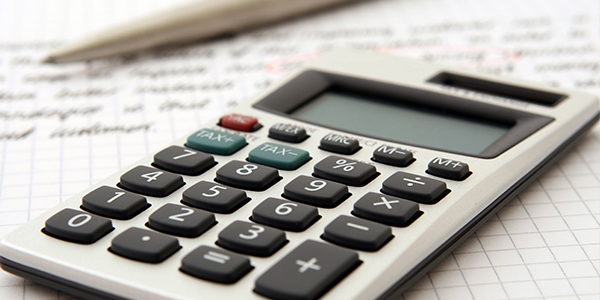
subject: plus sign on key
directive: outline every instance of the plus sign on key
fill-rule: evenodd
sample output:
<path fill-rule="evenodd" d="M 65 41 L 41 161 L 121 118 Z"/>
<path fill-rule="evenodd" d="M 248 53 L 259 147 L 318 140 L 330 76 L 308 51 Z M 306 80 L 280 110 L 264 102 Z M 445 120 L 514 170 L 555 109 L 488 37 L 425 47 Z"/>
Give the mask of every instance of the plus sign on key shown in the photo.
<path fill-rule="evenodd" d="M 421 213 L 419 209 L 419 205 L 415 202 L 390 196 L 372 192 L 366 194 L 355 203 L 352 213 L 356 216 L 389 225 L 405 227 L 411 224 Z"/>

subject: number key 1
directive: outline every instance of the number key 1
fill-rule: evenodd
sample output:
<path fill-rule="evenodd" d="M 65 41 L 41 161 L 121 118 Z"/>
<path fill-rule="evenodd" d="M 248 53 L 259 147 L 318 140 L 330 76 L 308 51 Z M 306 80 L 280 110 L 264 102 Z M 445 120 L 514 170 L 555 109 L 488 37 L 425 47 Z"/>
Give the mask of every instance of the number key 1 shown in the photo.
<path fill-rule="evenodd" d="M 121 219 L 129 219 L 136 215 L 151 205 L 147 203 L 146 197 L 107 186 L 101 186 L 83 197 L 81 208 L 87 211 L 110 218 Z"/>

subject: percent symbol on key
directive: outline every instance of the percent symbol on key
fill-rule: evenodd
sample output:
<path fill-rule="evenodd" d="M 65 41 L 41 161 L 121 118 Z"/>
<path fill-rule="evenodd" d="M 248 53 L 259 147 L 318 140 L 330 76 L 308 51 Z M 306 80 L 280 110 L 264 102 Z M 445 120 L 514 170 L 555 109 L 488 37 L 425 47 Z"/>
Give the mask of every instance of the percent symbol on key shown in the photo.
<path fill-rule="evenodd" d="M 353 170 L 354 168 L 353 164 L 354 165 L 357 163 L 355 162 L 348 162 L 345 160 L 341 159 L 336 161 L 336 166 L 332 167 L 335 169 L 344 167 L 343 168 L 343 172 L 344 171 L 348 172 Z"/>

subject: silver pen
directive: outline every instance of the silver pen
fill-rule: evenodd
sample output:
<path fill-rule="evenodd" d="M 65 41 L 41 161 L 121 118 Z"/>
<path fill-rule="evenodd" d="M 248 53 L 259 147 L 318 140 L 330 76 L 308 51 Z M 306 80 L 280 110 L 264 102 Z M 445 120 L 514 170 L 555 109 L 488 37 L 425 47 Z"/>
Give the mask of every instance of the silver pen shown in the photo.
<path fill-rule="evenodd" d="M 168 45 L 185 44 L 200 40 L 243 31 L 340 4 L 358 0 L 207 0 L 189 4 L 124 24 L 58 48 L 49 55 L 43 62 L 60 63 L 87 60 L 121 54 Z"/>

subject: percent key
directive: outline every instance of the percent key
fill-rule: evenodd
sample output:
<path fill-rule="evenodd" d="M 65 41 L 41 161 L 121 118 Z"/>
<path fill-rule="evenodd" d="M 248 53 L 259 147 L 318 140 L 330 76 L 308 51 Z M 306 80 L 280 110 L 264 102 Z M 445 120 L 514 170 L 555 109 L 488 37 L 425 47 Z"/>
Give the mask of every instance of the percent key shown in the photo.
<path fill-rule="evenodd" d="M 374 166 L 354 160 L 337 156 L 330 156 L 315 164 L 313 176 L 327 179 L 349 185 L 356 186 L 363 186 L 379 175 L 379 174 Z"/>

